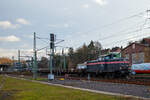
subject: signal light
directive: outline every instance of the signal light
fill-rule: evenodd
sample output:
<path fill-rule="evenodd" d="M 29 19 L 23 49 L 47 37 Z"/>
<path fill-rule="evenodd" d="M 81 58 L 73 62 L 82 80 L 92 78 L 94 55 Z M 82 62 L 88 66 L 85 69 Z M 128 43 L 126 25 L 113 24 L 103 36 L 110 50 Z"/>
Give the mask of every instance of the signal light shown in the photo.
<path fill-rule="evenodd" d="M 50 41 L 54 42 L 55 38 L 54 34 L 50 34 Z"/>

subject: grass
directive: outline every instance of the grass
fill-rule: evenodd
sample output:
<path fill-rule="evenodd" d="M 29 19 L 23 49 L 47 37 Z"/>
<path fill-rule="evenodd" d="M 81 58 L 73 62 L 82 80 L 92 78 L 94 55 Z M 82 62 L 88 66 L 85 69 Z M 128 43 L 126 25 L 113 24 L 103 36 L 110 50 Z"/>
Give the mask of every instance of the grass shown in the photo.
<path fill-rule="evenodd" d="M 6 77 L 6 80 L 4 85 L 0 91 L 0 100 L 137 100 L 139 99 L 128 98 L 112 96 L 100 94 L 94 93 L 83 91 L 71 89 L 61 87 L 46 85 L 38 83 L 28 81 L 24 80 L 22 80 Z M 0 82 L 2 82 L 2 76 L 0 76 Z"/>

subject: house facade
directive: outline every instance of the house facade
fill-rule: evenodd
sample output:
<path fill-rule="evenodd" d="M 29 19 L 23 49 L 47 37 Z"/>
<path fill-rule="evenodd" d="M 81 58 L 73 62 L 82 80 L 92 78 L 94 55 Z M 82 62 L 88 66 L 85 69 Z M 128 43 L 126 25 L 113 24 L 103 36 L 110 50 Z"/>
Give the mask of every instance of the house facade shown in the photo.
<path fill-rule="evenodd" d="M 128 59 L 131 67 L 132 64 L 134 64 L 146 63 L 150 62 L 150 45 L 149 44 L 145 42 L 145 44 L 143 43 L 139 43 L 136 42 L 132 43 L 123 49 L 122 49 L 121 53 L 122 57 Z M 145 41 L 144 38 L 143 40 Z"/>

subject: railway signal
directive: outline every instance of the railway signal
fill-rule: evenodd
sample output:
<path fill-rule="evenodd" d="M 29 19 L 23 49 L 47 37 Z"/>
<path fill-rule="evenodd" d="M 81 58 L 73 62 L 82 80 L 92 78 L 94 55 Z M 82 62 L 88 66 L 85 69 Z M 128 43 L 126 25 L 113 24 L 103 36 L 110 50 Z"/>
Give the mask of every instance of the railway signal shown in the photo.
<path fill-rule="evenodd" d="M 54 42 L 50 42 L 50 49 L 53 49 L 54 47 Z"/>
<path fill-rule="evenodd" d="M 57 39 L 55 39 L 55 36 L 52 32 L 50 35 L 50 48 L 51 54 L 48 56 L 50 56 L 49 59 L 50 64 L 49 62 L 50 74 L 49 73 L 48 77 L 49 80 L 53 80 L 54 79 L 54 75 L 52 71 L 53 71 L 54 63 L 53 65 L 54 52 L 55 43 L 53 42 Z"/>
<path fill-rule="evenodd" d="M 55 41 L 55 37 L 53 33 L 51 33 L 50 36 L 50 41 L 53 42 Z"/>

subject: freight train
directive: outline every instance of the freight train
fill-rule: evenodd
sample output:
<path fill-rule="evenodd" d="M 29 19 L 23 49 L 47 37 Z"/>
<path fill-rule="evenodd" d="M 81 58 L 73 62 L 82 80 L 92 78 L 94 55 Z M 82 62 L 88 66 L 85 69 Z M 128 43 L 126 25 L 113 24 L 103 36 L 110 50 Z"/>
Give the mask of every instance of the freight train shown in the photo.
<path fill-rule="evenodd" d="M 133 74 L 150 74 L 150 63 L 142 63 L 140 64 L 133 64 L 131 68 L 132 75 Z"/>
<path fill-rule="evenodd" d="M 118 77 L 128 77 L 130 73 L 129 66 L 129 62 L 126 60 L 120 57 L 116 57 L 116 54 L 110 54 L 105 56 L 104 56 L 96 60 L 88 61 L 84 64 L 84 67 L 83 64 L 81 68 L 81 66 L 79 66 L 76 68 L 80 71 L 81 75 L 82 73 L 86 74 L 85 73 L 87 74 L 99 76 L 106 77 L 108 78 L 109 77 L 113 78 Z"/>
<path fill-rule="evenodd" d="M 124 59 L 120 57 L 117 56 L 119 55 L 113 53 L 106 55 L 102 56 L 99 58 L 95 60 L 86 61 L 86 62 L 82 64 L 78 64 L 76 68 L 77 69 L 72 69 L 68 70 L 70 69 L 65 70 L 56 68 L 53 68 L 53 73 L 59 75 L 64 75 L 68 74 L 78 76 L 89 76 L 87 75 L 93 76 L 108 78 L 113 78 L 128 77 L 130 74 L 131 73 L 128 60 Z M 49 69 L 40 69 L 38 72 L 42 74 L 43 73 L 49 73 Z"/>

